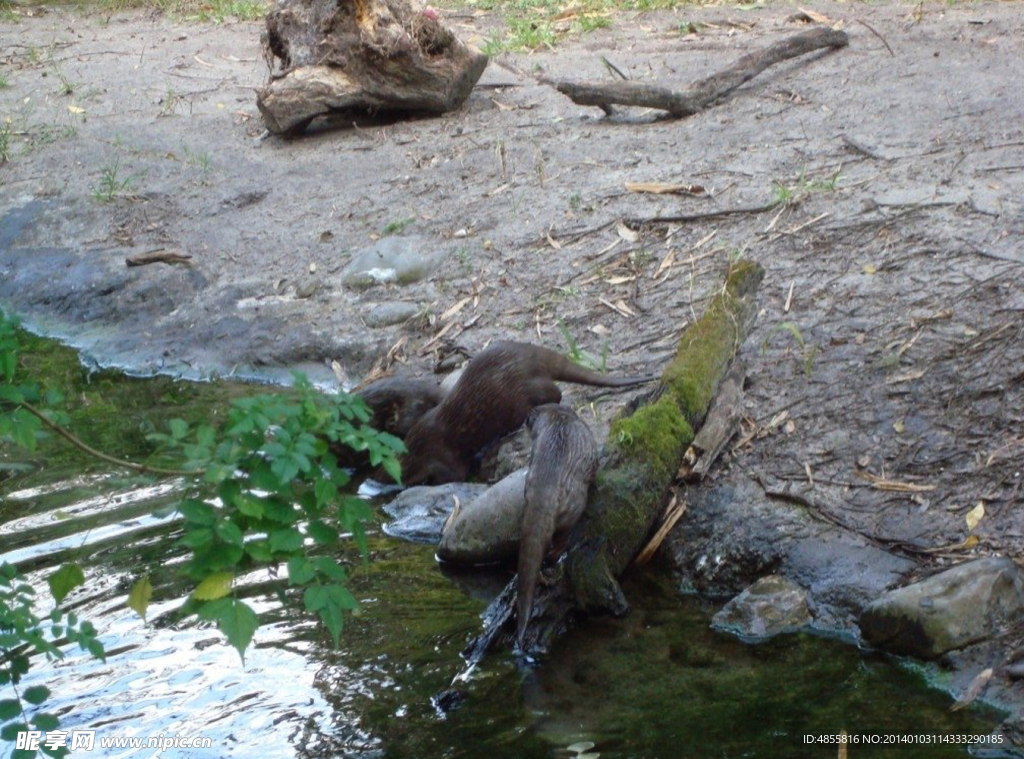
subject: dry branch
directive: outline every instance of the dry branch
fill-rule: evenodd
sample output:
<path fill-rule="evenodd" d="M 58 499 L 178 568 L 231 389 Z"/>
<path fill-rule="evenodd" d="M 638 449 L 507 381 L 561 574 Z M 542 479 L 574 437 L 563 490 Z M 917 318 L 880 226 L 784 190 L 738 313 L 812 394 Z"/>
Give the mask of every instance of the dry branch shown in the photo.
<path fill-rule="evenodd" d="M 159 249 L 136 255 L 127 257 L 125 262 L 128 267 L 133 267 L 146 265 L 156 263 L 179 264 L 191 265 L 192 255 Z"/>
<path fill-rule="evenodd" d="M 712 298 L 702 317 L 682 333 L 675 358 L 663 373 L 661 386 L 634 411 L 613 424 L 601 458 L 601 468 L 591 491 L 587 510 L 571 536 L 566 555 L 558 567 L 558 577 L 538 589 L 533 616 L 526 631 L 525 648 L 544 650 L 566 627 L 572 615 L 580 613 L 625 613 L 629 608 L 616 580 L 646 543 L 654 523 L 663 512 L 667 494 L 695 429 L 702 425 L 715 396 L 751 326 L 756 312 L 756 294 L 764 273 L 761 266 L 748 260 L 732 265 L 722 290 Z M 476 660 L 509 632 L 517 586 L 514 579 L 492 603 L 484 615 L 485 631 L 466 650 L 471 660 Z"/>
<path fill-rule="evenodd" d="M 599 107 L 608 113 L 612 105 L 624 105 L 660 109 L 678 117 L 687 117 L 703 111 L 774 64 L 821 49 L 845 47 L 848 43 L 848 35 L 840 30 L 818 28 L 799 34 L 742 57 L 730 67 L 696 83 L 684 91 L 675 91 L 667 88 L 630 81 L 576 83 L 564 81 L 550 81 L 557 90 L 578 104 Z"/>

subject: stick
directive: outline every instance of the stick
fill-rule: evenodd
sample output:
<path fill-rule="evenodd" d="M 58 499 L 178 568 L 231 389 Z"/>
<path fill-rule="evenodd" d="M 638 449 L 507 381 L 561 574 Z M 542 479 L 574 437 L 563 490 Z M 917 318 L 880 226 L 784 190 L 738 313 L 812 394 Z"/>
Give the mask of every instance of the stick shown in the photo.
<path fill-rule="evenodd" d="M 547 81 L 577 104 L 607 108 L 614 104 L 652 108 L 664 110 L 676 117 L 687 117 L 703 111 L 774 64 L 824 48 L 840 48 L 848 45 L 848 37 L 845 32 L 831 29 L 815 29 L 794 36 L 742 57 L 730 67 L 698 82 L 684 91 L 676 91 L 661 87 L 629 81 L 615 82 L 587 82 Z"/>
<path fill-rule="evenodd" d="M 650 224 L 685 223 L 691 223 L 730 215 L 757 214 L 766 212 L 776 209 L 779 204 L 775 201 L 761 205 L 731 208 L 688 214 L 669 216 L 643 217 L 627 217 L 622 220 L 628 227 L 635 227 Z"/>
<path fill-rule="evenodd" d="M 141 266 L 156 263 L 179 264 L 191 265 L 192 255 L 159 249 L 128 257 L 125 260 L 126 265 L 130 267 Z"/>

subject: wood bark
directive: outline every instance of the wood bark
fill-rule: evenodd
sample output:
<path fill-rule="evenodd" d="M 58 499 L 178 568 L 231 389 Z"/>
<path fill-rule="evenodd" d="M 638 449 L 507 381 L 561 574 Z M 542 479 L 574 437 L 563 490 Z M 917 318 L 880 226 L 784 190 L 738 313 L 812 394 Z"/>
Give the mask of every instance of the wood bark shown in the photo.
<path fill-rule="evenodd" d="M 796 35 L 744 56 L 728 68 L 694 84 L 682 91 L 632 81 L 592 82 L 577 83 L 565 81 L 550 82 L 557 90 L 578 104 L 599 107 L 609 113 L 612 105 L 626 105 L 664 110 L 677 117 L 687 117 L 700 112 L 715 104 L 731 92 L 776 63 L 826 48 L 840 48 L 848 45 L 848 37 L 845 32 L 833 29 L 819 28 Z"/>
<path fill-rule="evenodd" d="M 748 260 L 733 265 L 720 292 L 712 298 L 702 317 L 683 332 L 675 357 L 663 373 L 661 384 L 639 407 L 613 424 L 601 456 L 601 467 L 590 495 L 588 508 L 569 539 L 568 549 L 550 582 L 538 588 L 533 616 L 526 630 L 525 650 L 546 650 L 576 614 L 625 613 L 629 609 L 617 580 L 643 546 L 655 522 L 661 514 L 684 453 L 693 438 L 693 429 L 701 426 L 720 385 L 751 326 L 756 312 L 756 294 L 764 274 L 762 266 Z M 473 662 L 499 641 L 510 641 L 517 582 L 514 578 L 484 613 L 484 632 L 470 643 L 466 653 Z"/>
<path fill-rule="evenodd" d="M 743 360 L 736 360 L 722 384 L 705 422 L 684 455 L 684 461 L 679 473 L 679 478 L 685 481 L 699 481 L 705 477 L 725 446 L 737 431 L 742 414 L 743 386 L 745 375 L 745 366 Z"/>
<path fill-rule="evenodd" d="M 338 111 L 401 111 L 439 113 L 457 109 L 468 96 L 487 64 L 487 56 L 464 44 L 438 18 L 435 11 L 412 4 L 416 0 L 281 0 L 267 15 L 262 41 L 265 55 L 272 71 L 270 83 L 257 94 L 257 103 L 270 133 L 293 133 L 305 127 L 315 117 Z"/>

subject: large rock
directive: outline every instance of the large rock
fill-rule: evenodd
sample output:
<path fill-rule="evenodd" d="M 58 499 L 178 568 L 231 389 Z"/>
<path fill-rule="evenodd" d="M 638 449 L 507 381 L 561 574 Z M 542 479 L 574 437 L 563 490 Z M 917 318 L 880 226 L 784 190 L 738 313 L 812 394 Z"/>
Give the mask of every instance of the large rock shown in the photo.
<path fill-rule="evenodd" d="M 872 645 L 895 653 L 930 659 L 998 635 L 1011 623 L 1020 619 L 1024 603 L 1024 581 L 1014 562 L 1005 557 L 991 557 L 965 563 L 916 583 L 889 592 L 868 606 L 861 615 L 859 623 L 863 639 Z"/>
<path fill-rule="evenodd" d="M 778 634 L 794 631 L 809 625 L 812 619 L 806 592 L 798 585 L 787 578 L 777 575 L 770 575 L 760 579 L 726 604 L 712 619 L 712 626 L 750 640 L 763 640 Z"/>
<path fill-rule="evenodd" d="M 816 519 L 804 507 L 767 498 L 757 482 L 735 473 L 717 483 L 687 490 L 689 509 L 659 551 L 659 560 L 667 560 L 677 574 L 683 589 L 709 595 L 735 595 L 763 576 L 774 573 L 784 575 L 806 589 L 814 609 L 814 627 L 857 634 L 856 620 L 862 609 L 900 581 L 914 566 L 913 562 L 880 549 L 859 536 Z"/>
<path fill-rule="evenodd" d="M 433 273 L 445 257 L 445 251 L 435 248 L 426 239 L 416 236 L 394 236 L 381 239 L 373 245 L 358 252 L 342 271 L 342 279 L 345 286 L 356 289 L 363 289 L 382 284 L 406 285 L 425 279 Z"/>
<path fill-rule="evenodd" d="M 473 502 L 462 502 L 460 508 L 445 526 L 438 548 L 437 557 L 447 562 L 472 565 L 495 563 L 514 558 L 517 554 L 525 505 L 525 490 L 527 469 L 523 468 L 512 473 L 488 489 Z"/>
<path fill-rule="evenodd" d="M 469 483 L 451 483 L 435 487 L 419 486 L 406 489 L 388 504 L 384 508 L 384 512 L 395 519 L 384 526 L 385 532 L 392 536 L 416 542 L 435 543 L 439 540 L 445 522 L 455 505 L 455 497 L 462 504 L 468 504 L 488 489 L 486 485 Z"/>

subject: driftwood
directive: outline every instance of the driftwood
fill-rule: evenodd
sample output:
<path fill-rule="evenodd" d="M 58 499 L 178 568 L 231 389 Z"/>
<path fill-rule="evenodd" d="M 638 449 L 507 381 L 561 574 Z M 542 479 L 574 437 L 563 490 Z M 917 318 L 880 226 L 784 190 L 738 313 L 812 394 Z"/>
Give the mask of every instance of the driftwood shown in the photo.
<path fill-rule="evenodd" d="M 466 46 L 439 19 L 433 8 L 414 5 L 415 0 L 281 0 L 267 15 L 262 41 L 265 56 L 272 67 L 271 82 L 257 94 L 257 103 L 269 131 L 276 134 L 300 132 L 315 117 L 338 111 L 401 111 L 441 113 L 457 109 L 468 96 L 487 65 L 488 58 L 474 48 Z"/>
<path fill-rule="evenodd" d="M 679 479 L 692 482 L 701 480 L 705 477 L 725 446 L 737 431 L 742 412 L 743 386 L 745 375 L 745 366 L 743 360 L 736 360 L 723 382 L 705 421 L 684 455 L 683 463 L 678 474 Z"/>
<path fill-rule="evenodd" d="M 653 525 L 661 514 L 685 450 L 693 438 L 693 429 L 701 426 L 718 389 L 749 329 L 756 313 L 756 294 L 764 273 L 760 265 L 748 260 L 732 265 L 722 290 L 712 298 L 703 316 L 682 334 L 676 356 L 663 373 L 661 385 L 635 411 L 613 423 L 601 457 L 601 467 L 591 491 L 588 508 L 569 539 L 568 549 L 551 582 L 538 588 L 533 616 L 525 633 L 525 650 L 546 650 L 577 613 L 625 613 L 629 607 L 616 581 L 646 542 Z M 510 641 L 517 583 L 514 578 L 484 613 L 484 632 L 470 643 L 466 653 L 472 663 L 501 640 Z"/>
<path fill-rule="evenodd" d="M 761 50 L 745 55 L 730 67 L 694 84 L 684 91 L 676 91 L 657 86 L 630 81 L 576 83 L 565 81 L 549 82 L 560 92 L 579 105 L 596 106 L 610 114 L 612 105 L 626 105 L 664 110 L 676 117 L 687 117 L 703 111 L 774 64 L 824 48 L 840 48 L 848 45 L 848 36 L 843 31 L 819 28 L 802 33 L 773 44 Z"/>
<path fill-rule="evenodd" d="M 160 249 L 132 256 L 126 257 L 125 262 L 128 267 L 133 267 L 147 265 L 155 263 L 180 264 L 191 265 L 192 257 L 190 254 L 186 254 Z"/>

